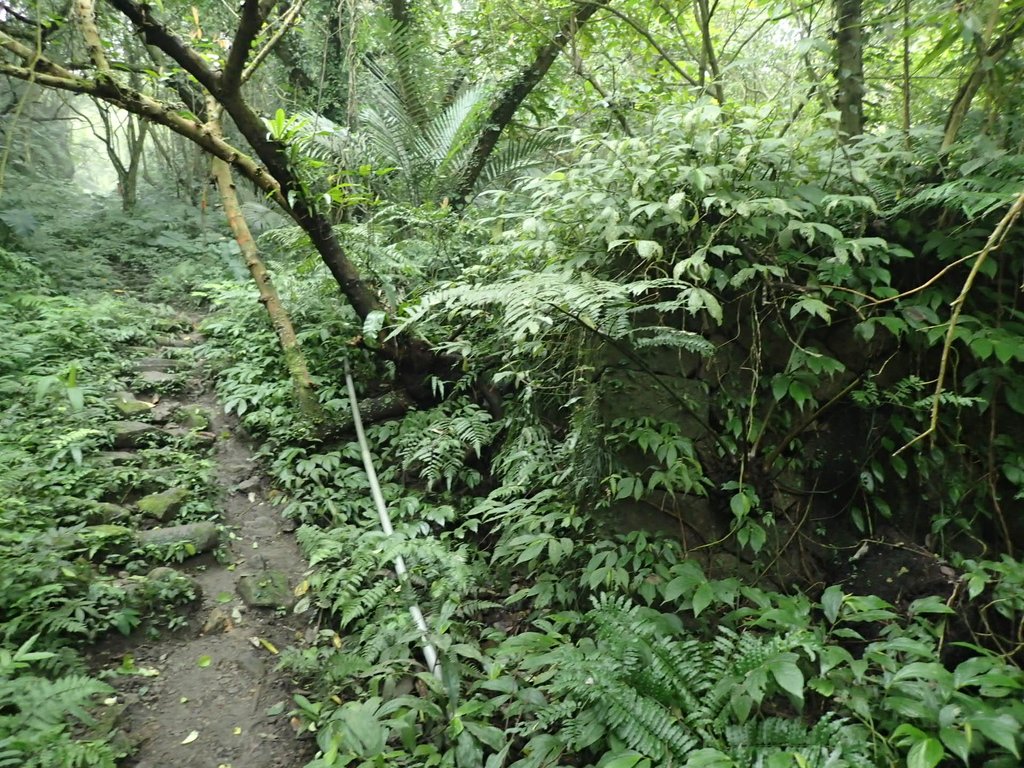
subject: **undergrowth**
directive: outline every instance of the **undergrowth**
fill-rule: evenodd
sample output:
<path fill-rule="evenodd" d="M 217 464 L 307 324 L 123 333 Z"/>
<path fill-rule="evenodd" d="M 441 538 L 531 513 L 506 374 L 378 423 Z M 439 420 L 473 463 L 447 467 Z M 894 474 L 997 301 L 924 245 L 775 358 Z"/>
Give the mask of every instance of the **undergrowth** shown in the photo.
<path fill-rule="evenodd" d="M 67 230 L 55 230 L 29 249 L 0 248 L 0 314 L 5 330 L 0 347 L 0 515 L 0 765 L 42 768 L 96 766 L 112 768 L 126 750 L 110 737 L 111 726 L 97 709 L 100 699 L 111 696 L 112 688 L 86 675 L 81 653 L 109 632 L 131 633 L 147 622 L 150 628 L 181 621 L 174 608 L 195 597 L 188 582 L 156 589 L 144 576 L 157 561 L 134 540 L 135 502 L 141 496 L 181 484 L 193 489 L 181 515 L 200 519 L 211 515 L 210 464 L 190 446 L 188 436 L 160 439 L 128 455 L 112 450 L 116 422 L 129 418 L 118 411 L 118 402 L 136 378 L 130 361 L 149 353 L 160 338 L 181 330 L 188 322 L 166 305 L 141 303 L 111 282 L 133 253 L 139 267 L 145 258 L 114 237 L 120 265 L 107 258 L 99 241 L 90 241 L 91 258 L 69 259 L 65 270 L 42 247 L 79 248 Z M 77 283 L 74 293 L 66 292 L 67 279 Z M 74 226 L 84 227 L 84 220 L 73 218 Z"/>
<path fill-rule="evenodd" d="M 1006 512 L 976 488 L 986 468 L 1001 473 L 1002 499 L 1017 493 L 1016 444 L 1008 430 L 988 437 L 984 449 L 961 444 L 951 465 L 941 449 L 884 459 L 923 428 L 928 402 L 921 371 L 887 366 L 900 344 L 927 362 L 941 340 L 934 323 L 955 287 L 938 283 L 896 307 L 868 303 L 910 287 L 909 242 L 940 205 L 955 216 L 976 216 L 980 198 L 1004 193 L 938 185 L 896 204 L 891 192 L 914 176 L 896 145 L 866 142 L 837 156 L 824 136 L 808 151 L 790 141 L 760 144 L 753 125 L 709 110 L 661 115 L 646 137 L 615 142 L 581 137 L 573 164 L 461 222 L 410 212 L 436 229 L 400 237 L 408 254 L 443 239 L 446 249 L 479 255 L 449 283 L 417 296 L 394 248 L 376 274 L 401 317 L 394 331 L 416 331 L 465 361 L 463 379 L 436 383 L 445 400 L 366 430 L 396 533 L 380 534 L 356 443 L 324 442 L 297 414 L 271 328 L 248 288 L 222 283 L 203 290 L 217 312 L 206 324 L 222 399 L 260 439 L 283 513 L 295 518 L 311 568 L 296 609 L 323 615 L 318 643 L 286 654 L 284 665 L 309 681 L 313 695 L 297 697 L 295 714 L 316 737 L 321 753 L 309 766 L 689 766 L 853 766 L 1018 765 L 1024 713 L 1020 700 L 1018 560 L 966 558 L 946 547 L 947 591 L 883 598 L 820 583 L 803 591 L 782 564 L 801 565 L 788 544 L 824 539 L 831 558 L 814 564 L 825 573 L 899 518 L 911 488 L 933 511 L 917 525 L 937 547 L 977 539 L 976 525 L 999 526 Z M 297 326 L 326 413 L 342 422 L 349 408 L 340 371 L 347 357 L 363 398 L 388 390 L 395 372 L 355 344 L 365 330 L 334 297 L 328 276 L 304 257 L 303 242 L 287 229 L 267 241 L 279 248 L 275 277 Z M 967 324 L 960 339 L 974 359 L 959 370 L 941 414 L 947 434 L 974 435 L 977 412 L 996 407 L 1016 424 L 1018 388 L 1006 348 L 998 355 Z M 443 661 L 439 680 L 425 668 L 408 605 L 420 603 Z M 924 248 L 941 265 L 958 240 L 952 223 Z M 663 516 L 650 532 L 624 518 L 652 506 Z M 859 429 L 863 445 L 840 457 L 849 442 L 838 411 Z M 370 224 L 344 225 L 358 257 Z M 884 211 L 901 235 L 868 230 Z M 498 394 L 502 409 L 483 408 L 479 386 Z M 401 555 L 410 578 L 396 583 L 391 564 Z M 1018 329 L 1006 314 L 999 340 Z M 386 229 L 390 209 L 372 224 Z M 692 528 L 701 513 L 709 529 Z"/>

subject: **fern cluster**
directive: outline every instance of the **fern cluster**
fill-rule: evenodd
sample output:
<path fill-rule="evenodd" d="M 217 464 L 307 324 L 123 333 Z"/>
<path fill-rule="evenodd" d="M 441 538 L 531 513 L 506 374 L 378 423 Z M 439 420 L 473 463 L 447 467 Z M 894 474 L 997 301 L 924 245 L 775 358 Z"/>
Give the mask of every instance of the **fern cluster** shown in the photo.
<path fill-rule="evenodd" d="M 109 696 L 114 690 L 103 682 L 77 674 L 68 674 L 50 680 L 27 672 L 34 665 L 53 657 L 52 653 L 31 651 L 37 637 L 32 637 L 17 649 L 0 644 L 0 767 L 9 768 L 113 768 L 123 753 L 107 741 L 107 735 L 90 713 L 100 696 Z M 95 731 L 92 738 L 75 738 L 75 726 Z"/>
<path fill-rule="evenodd" d="M 578 623 L 594 633 L 552 647 L 538 660 L 528 661 L 532 675 L 544 681 L 540 686 L 552 704 L 538 711 L 528 734 L 557 732 L 567 753 L 583 753 L 600 748 L 594 737 L 617 740 L 625 747 L 664 765 L 703 765 L 708 755 L 719 755 L 722 765 L 773 765 L 774 755 L 786 755 L 800 764 L 822 768 L 868 768 L 874 765 L 859 728 L 829 715 L 810 723 L 794 711 L 788 716 L 767 714 L 790 708 L 778 695 L 795 693 L 777 671 L 796 668 L 797 652 L 805 647 L 807 637 L 739 633 L 722 628 L 712 640 L 702 640 L 682 632 L 674 618 L 634 606 L 622 599 L 602 598 Z M 517 650 L 528 644 L 516 639 L 508 645 Z"/>
<path fill-rule="evenodd" d="M 449 491 L 458 482 L 472 489 L 482 479 L 479 471 L 466 466 L 467 458 L 474 455 L 479 458 L 484 448 L 490 445 L 497 431 L 497 426 L 486 411 L 474 404 L 455 400 L 445 410 L 414 413 L 404 420 L 395 443 L 395 449 L 404 469 L 413 471 L 426 481 L 428 490 L 442 481 Z"/>

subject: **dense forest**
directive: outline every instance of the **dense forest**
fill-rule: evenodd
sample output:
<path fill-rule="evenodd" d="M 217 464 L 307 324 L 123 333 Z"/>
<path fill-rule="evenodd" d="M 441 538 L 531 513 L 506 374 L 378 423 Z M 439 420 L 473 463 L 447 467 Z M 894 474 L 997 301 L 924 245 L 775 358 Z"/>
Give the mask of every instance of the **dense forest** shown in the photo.
<path fill-rule="evenodd" d="M 0 768 L 451 766 L 455 768 L 816 768 L 1021 766 L 1024 736 L 1024 315 L 1024 121 L 1024 1 L 822 0 L 388 0 L 243 0 L 237 3 L 120 0 L 0 1 Z M 239 669 L 259 666 L 258 729 L 173 681 L 223 672 L 218 641 L 237 636 Z M 268 570 L 288 547 L 300 552 L 291 571 Z M 236 596 L 246 578 L 278 597 Z M 179 733 L 170 706 L 199 724 Z M 147 706 L 156 715 L 147 735 L 136 724 Z M 171 669 L 175 647 L 191 660 Z"/>

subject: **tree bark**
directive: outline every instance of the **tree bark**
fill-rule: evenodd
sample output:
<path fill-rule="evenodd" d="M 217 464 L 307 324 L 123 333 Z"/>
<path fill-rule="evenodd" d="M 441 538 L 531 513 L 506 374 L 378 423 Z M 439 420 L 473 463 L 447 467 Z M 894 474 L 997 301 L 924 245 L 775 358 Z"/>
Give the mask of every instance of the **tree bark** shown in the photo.
<path fill-rule="evenodd" d="M 1016 41 L 1024 31 L 1024 14 L 1019 14 L 1007 23 L 1002 34 L 992 41 L 992 30 L 998 17 L 998 6 L 989 21 L 989 27 L 980 43 L 977 59 L 969 75 L 958 91 L 947 116 L 940 153 L 945 153 L 953 145 L 968 114 L 974 98 L 979 91 L 992 67 L 1013 49 Z"/>
<path fill-rule="evenodd" d="M 212 173 L 215 180 L 227 220 L 252 278 L 258 289 L 261 302 L 264 306 L 277 334 L 284 358 L 293 382 L 294 395 L 302 413 L 314 424 L 320 425 L 323 421 L 323 416 L 304 354 L 298 341 L 293 325 L 259 253 L 238 201 L 230 166 L 219 158 L 213 157 L 212 162 Z M 207 125 L 215 135 L 220 136 L 221 132 L 219 110 L 216 105 L 208 105 L 207 112 L 210 117 Z"/>
<path fill-rule="evenodd" d="M 839 130 L 845 142 L 862 134 L 864 128 L 863 105 L 864 87 L 862 25 L 862 0 L 835 0 L 837 33 L 836 38 L 836 75 L 838 88 L 836 106 L 839 112 Z"/>

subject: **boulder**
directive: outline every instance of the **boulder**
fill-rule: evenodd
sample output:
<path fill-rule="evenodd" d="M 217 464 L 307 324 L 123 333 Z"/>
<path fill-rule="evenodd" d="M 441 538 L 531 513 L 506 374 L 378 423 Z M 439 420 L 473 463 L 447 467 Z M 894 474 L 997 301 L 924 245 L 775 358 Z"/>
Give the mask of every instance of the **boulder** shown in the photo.
<path fill-rule="evenodd" d="M 181 402 L 171 399 L 160 399 L 153 407 L 150 413 L 150 419 L 155 423 L 164 424 L 170 421 L 175 411 L 181 407 Z"/>
<path fill-rule="evenodd" d="M 163 522 L 167 521 L 175 516 L 189 496 L 189 490 L 181 487 L 174 487 L 161 492 L 150 494 L 138 500 L 137 505 L 140 512 L 147 517 Z"/>
<path fill-rule="evenodd" d="M 288 579 L 285 573 L 279 570 L 266 569 L 256 573 L 243 575 L 239 577 L 236 587 L 237 592 L 246 605 L 253 607 L 275 608 L 290 609 L 294 604 L 294 597 L 288 583 Z"/>
<path fill-rule="evenodd" d="M 112 422 L 110 425 L 114 435 L 114 447 L 118 449 L 131 449 L 141 447 L 149 443 L 162 432 L 158 426 L 138 421 L 126 420 Z"/>
<path fill-rule="evenodd" d="M 90 502 L 90 508 L 88 512 L 88 520 L 99 524 L 120 523 L 131 519 L 131 512 L 126 508 L 120 505 L 113 503 L 101 501 Z"/>
<path fill-rule="evenodd" d="M 95 454 L 96 463 L 105 466 L 125 466 L 140 463 L 142 458 L 139 454 L 129 451 L 103 451 Z"/>

